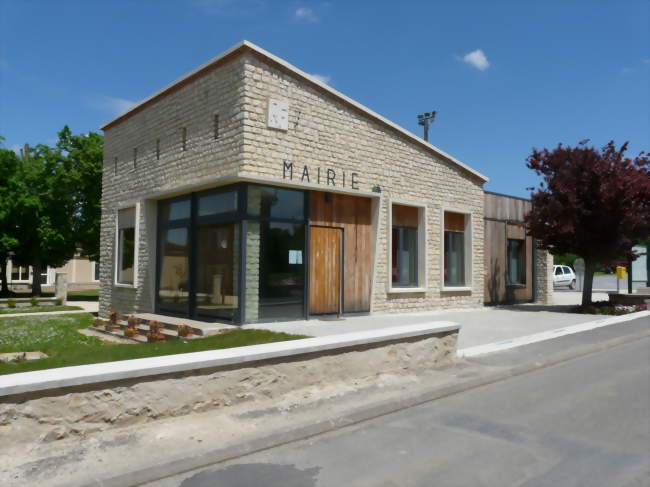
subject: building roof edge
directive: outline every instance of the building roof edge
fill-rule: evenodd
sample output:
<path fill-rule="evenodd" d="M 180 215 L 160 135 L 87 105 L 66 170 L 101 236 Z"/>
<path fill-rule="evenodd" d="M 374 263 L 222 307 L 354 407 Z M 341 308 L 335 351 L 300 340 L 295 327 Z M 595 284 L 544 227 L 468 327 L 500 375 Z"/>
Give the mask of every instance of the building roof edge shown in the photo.
<path fill-rule="evenodd" d="M 249 41 L 243 40 L 235 45 L 186 74 L 182 76 L 133 106 L 100 127 L 103 131 L 116 124 L 133 112 L 138 111 L 146 105 L 160 98 L 180 84 L 205 71 L 226 58 L 246 49 L 249 49 L 255 53 L 281 66 L 293 74 L 308 81 L 323 90 L 400 133 L 413 142 L 445 158 L 469 173 L 481 179 L 484 183 L 490 181 L 487 177 L 447 153 L 379 114 L 296 67 L 283 59 L 271 53 Z"/>

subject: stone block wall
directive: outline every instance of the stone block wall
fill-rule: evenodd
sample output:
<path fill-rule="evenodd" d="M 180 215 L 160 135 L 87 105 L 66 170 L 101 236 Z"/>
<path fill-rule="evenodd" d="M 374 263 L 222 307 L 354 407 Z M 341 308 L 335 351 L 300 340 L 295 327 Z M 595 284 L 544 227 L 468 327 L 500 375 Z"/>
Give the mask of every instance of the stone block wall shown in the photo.
<path fill-rule="evenodd" d="M 381 189 L 380 217 L 377 232 L 378 242 L 371 311 L 412 311 L 443 307 L 481 306 L 483 302 L 483 181 L 442 156 L 436 156 L 398 133 L 330 95 L 248 53 L 244 70 L 245 84 L 243 109 L 245 113 L 243 153 L 241 170 L 243 174 L 283 180 L 283 162 L 292 163 L 300 172 L 306 164 L 313 172 L 320 166 L 322 174 L 330 167 L 339 174 L 357 172 L 359 191 L 369 192 L 378 185 Z M 386 293 L 389 268 L 388 255 L 388 198 L 427 205 L 427 267 L 428 279 L 426 292 L 390 294 Z M 471 211 L 472 253 L 471 291 L 442 291 L 442 208 Z M 268 98 L 288 99 L 289 105 L 289 129 L 285 131 L 269 129 L 266 123 Z M 322 190 L 327 190 L 327 180 L 321 178 Z"/>
<path fill-rule="evenodd" d="M 230 414 L 239 406 L 256 404 L 261 411 L 294 394 L 303 403 L 319 389 L 330 387 L 359 388 L 376 386 L 378 375 L 393 374 L 399 378 L 451 364 L 456 357 L 457 330 L 389 343 L 355 349 L 330 350 L 326 353 L 316 353 L 208 370 L 197 370 L 174 374 L 91 384 L 79 389 L 57 389 L 21 396 L 4 397 L 0 405 L 0 454 L 12 447 L 52 441 L 69 437 L 80 437 L 114 428 L 217 409 Z"/>
<path fill-rule="evenodd" d="M 163 193 L 236 174 L 240 163 L 241 156 L 243 117 L 243 63 L 241 58 L 236 58 L 168 94 L 105 130 L 102 208 L 100 291 L 100 311 L 103 315 L 112 309 L 126 313 L 152 311 L 155 282 L 156 198 Z M 139 205 L 139 218 L 137 287 L 115 286 L 115 238 L 117 209 Z M 219 115 L 219 134 L 215 140 L 214 114 Z M 185 151 L 182 146 L 183 128 L 186 132 Z"/>
<path fill-rule="evenodd" d="M 535 302 L 542 304 L 553 304 L 553 257 L 547 250 L 538 249 L 537 254 L 537 258 L 535 263 L 536 267 L 537 293 L 536 291 Z"/>

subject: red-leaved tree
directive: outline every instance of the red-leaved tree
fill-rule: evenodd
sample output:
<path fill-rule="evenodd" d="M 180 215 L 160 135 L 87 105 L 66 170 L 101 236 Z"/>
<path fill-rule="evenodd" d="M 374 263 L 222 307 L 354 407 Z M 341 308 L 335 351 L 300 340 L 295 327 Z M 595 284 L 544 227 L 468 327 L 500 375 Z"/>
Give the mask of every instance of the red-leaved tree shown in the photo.
<path fill-rule="evenodd" d="M 625 156 L 628 144 L 623 144 L 618 150 L 612 140 L 600 150 L 587 146 L 588 139 L 573 147 L 559 145 L 553 150 L 533 150 L 527 161 L 527 166 L 543 178 L 543 182 L 532 194 L 532 211 L 526 215 L 528 233 L 538 240 L 540 247 L 554 254 L 574 253 L 585 260 L 585 279 L 583 289 L 582 304 L 587 305 L 591 303 L 594 270 L 597 264 L 635 257 L 632 249 L 634 245 L 650 236 L 650 158 L 643 152 L 633 160 Z"/>

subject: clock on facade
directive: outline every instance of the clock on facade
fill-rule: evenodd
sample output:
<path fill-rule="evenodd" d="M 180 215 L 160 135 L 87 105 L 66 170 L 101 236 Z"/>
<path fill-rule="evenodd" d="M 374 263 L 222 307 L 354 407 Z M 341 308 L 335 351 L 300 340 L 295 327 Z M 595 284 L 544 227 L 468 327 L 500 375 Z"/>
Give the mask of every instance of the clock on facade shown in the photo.
<path fill-rule="evenodd" d="M 288 100 L 268 99 L 268 116 L 267 123 L 268 127 L 281 130 L 288 130 Z"/>

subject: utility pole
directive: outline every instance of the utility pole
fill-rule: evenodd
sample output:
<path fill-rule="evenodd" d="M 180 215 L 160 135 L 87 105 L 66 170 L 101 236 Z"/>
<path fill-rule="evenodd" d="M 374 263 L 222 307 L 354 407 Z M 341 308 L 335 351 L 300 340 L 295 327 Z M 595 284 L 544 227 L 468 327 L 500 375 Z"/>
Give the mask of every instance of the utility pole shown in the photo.
<path fill-rule="evenodd" d="M 418 115 L 418 124 L 424 127 L 424 140 L 428 142 L 429 138 L 429 125 L 434 122 L 435 117 L 437 112 L 435 110 L 430 112 L 426 112 Z"/>

